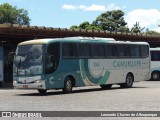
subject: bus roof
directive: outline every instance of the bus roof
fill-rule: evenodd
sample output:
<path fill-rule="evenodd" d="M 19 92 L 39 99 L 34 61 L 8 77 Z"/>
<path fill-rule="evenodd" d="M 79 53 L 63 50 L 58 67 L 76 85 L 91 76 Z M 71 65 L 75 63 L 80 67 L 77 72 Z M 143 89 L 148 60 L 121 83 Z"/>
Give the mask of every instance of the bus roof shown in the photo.
<path fill-rule="evenodd" d="M 115 41 L 115 39 L 111 38 L 107 38 L 93 37 L 66 37 L 64 38 L 50 38 L 40 39 L 30 40 L 23 42 L 19 43 L 19 45 L 35 44 L 47 44 L 47 43 L 55 41 L 56 42 L 57 41 L 66 42 L 64 41 L 69 42 L 76 42 L 77 41 L 82 42 L 83 40 L 88 42 L 89 41 L 93 41 L 91 40 L 98 41 L 100 42 L 101 40 L 104 41 Z"/>
<path fill-rule="evenodd" d="M 53 41 L 58 42 L 76 42 L 83 43 L 81 42 L 86 43 L 84 42 L 93 43 L 115 43 L 119 44 L 117 43 L 122 44 L 149 44 L 145 42 L 138 42 L 122 41 L 116 41 L 116 40 L 112 38 L 108 38 L 94 37 L 66 37 L 64 38 L 51 38 L 39 39 L 31 40 L 19 43 L 18 45 L 22 45 L 35 44 L 46 44 L 51 42 L 55 42 Z"/>
<path fill-rule="evenodd" d="M 160 51 L 160 47 L 156 47 L 158 48 L 150 48 L 151 51 Z"/>

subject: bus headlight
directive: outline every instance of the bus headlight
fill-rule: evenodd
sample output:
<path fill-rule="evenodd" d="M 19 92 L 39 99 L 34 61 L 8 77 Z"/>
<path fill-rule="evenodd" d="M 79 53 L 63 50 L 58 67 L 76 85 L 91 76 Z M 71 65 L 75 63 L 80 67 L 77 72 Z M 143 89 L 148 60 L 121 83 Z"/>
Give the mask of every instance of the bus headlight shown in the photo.
<path fill-rule="evenodd" d="M 42 82 L 42 80 L 35 80 L 34 83 L 38 83 Z"/>
<path fill-rule="evenodd" d="M 16 84 L 18 82 L 15 80 L 13 80 L 13 83 Z"/>

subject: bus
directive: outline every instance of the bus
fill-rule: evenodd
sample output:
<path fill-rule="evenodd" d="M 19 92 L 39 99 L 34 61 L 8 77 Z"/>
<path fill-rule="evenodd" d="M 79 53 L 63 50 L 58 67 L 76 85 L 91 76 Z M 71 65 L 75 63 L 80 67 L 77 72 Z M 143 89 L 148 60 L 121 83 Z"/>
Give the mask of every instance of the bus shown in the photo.
<path fill-rule="evenodd" d="M 112 85 L 117 84 L 124 88 L 124 87 L 131 88 L 134 82 L 150 79 L 150 59 L 149 44 L 145 42 L 134 42 L 116 41 L 112 38 L 84 37 L 67 37 L 65 38 L 41 39 L 31 40 L 18 44 L 15 54 L 13 64 L 13 84 L 16 89 L 37 89 L 40 93 L 44 94 L 47 90 L 54 89 L 62 89 L 64 93 L 71 93 L 73 87 L 87 86 L 91 86 L 98 85 L 103 89 L 109 89 Z"/>
<path fill-rule="evenodd" d="M 158 48 L 150 48 L 151 56 L 151 80 L 156 80 L 156 81 L 160 80 L 160 47 Z"/>
<path fill-rule="evenodd" d="M 4 73 L 3 68 L 4 70 L 4 66 L 3 63 L 4 65 L 3 61 L 4 63 L 3 58 L 4 58 L 3 53 L 3 47 L 0 47 L 0 86 L 1 88 L 4 82 Z"/>

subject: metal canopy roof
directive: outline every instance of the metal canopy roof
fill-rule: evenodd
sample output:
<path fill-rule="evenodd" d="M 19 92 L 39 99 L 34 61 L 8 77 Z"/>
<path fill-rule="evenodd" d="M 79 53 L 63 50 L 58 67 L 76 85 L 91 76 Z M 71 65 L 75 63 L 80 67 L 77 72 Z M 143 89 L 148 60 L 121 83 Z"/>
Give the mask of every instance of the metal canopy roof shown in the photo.
<path fill-rule="evenodd" d="M 122 41 L 143 41 L 148 42 L 153 45 L 154 43 L 154 46 L 159 46 L 160 44 L 160 36 L 149 36 L 141 34 L 122 33 L 116 32 L 99 31 L 95 30 L 72 30 L 64 28 L 57 28 L 38 26 L 30 26 L 15 24 L 0 24 L 0 44 L 17 44 L 24 41 L 33 39 L 48 38 L 53 38 L 72 37 L 77 36 L 92 37 L 96 37 L 111 38 Z"/>

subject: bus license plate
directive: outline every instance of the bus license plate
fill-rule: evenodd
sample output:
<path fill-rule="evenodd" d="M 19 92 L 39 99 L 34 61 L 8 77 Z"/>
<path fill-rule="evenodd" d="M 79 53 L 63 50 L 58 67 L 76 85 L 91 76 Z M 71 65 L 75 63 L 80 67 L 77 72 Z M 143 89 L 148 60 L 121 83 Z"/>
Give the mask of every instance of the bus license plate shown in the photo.
<path fill-rule="evenodd" d="M 28 88 L 28 85 L 23 85 L 23 88 Z"/>

